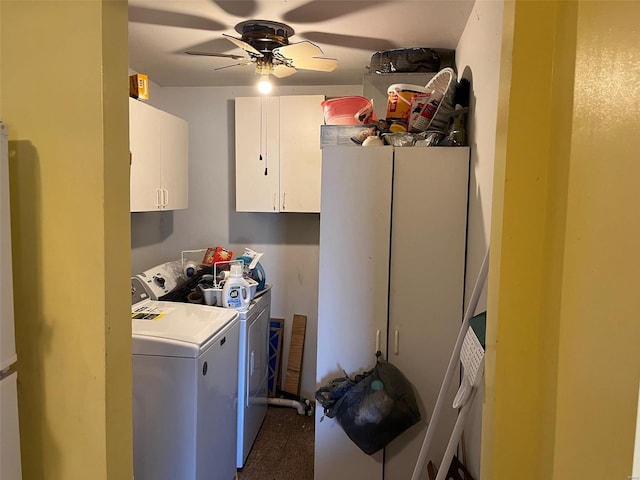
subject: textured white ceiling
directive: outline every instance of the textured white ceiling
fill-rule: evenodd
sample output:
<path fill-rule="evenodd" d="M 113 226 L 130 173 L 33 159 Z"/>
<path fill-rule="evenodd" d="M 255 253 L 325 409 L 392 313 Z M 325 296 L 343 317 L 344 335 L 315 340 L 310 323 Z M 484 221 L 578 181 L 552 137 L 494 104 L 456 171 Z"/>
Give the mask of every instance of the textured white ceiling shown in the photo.
<path fill-rule="evenodd" d="M 322 48 L 325 56 L 338 59 L 338 68 L 332 72 L 314 72 L 300 70 L 292 76 L 276 80 L 280 85 L 337 85 L 360 84 L 373 54 L 377 51 L 403 47 L 422 47 L 454 49 L 465 26 L 473 5 L 473 0 L 232 0 L 225 1 L 206 0 L 129 0 L 129 40 L 130 68 L 138 72 L 148 74 L 150 79 L 161 86 L 241 86 L 252 85 L 257 81 L 253 65 L 239 66 L 215 70 L 239 62 L 229 58 L 194 56 L 183 53 L 188 50 L 244 55 L 246 53 L 223 37 L 223 33 L 239 37 L 234 28 L 241 20 L 256 19 L 284 22 L 296 31 L 289 43 L 310 39 Z"/>

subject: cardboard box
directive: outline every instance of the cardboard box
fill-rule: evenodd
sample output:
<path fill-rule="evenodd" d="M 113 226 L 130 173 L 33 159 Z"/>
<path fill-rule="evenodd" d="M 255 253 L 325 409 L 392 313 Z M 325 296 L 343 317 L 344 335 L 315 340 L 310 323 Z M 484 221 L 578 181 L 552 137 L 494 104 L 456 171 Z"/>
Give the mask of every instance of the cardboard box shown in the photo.
<path fill-rule="evenodd" d="M 129 77 L 130 85 L 130 96 L 137 99 L 145 100 L 149 100 L 149 95 L 148 76 L 145 74 L 134 74 Z"/>
<path fill-rule="evenodd" d="M 355 142 L 352 137 L 359 140 L 361 142 L 371 133 L 375 132 L 375 127 L 367 125 L 321 125 L 321 136 L 320 140 L 321 148 L 329 146 L 334 146 L 338 145 L 345 146 L 359 146 L 359 143 Z"/>

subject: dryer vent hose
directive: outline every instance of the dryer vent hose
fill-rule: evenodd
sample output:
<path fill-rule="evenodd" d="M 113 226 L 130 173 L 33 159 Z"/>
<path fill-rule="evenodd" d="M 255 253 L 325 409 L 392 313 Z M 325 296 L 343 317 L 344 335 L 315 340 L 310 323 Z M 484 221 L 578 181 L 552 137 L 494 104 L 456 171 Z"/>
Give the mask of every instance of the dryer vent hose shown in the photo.
<path fill-rule="evenodd" d="M 280 406 L 285 407 L 291 407 L 296 409 L 299 415 L 311 415 L 311 408 L 309 402 L 302 403 L 296 400 L 279 398 L 268 398 L 268 405 Z"/>

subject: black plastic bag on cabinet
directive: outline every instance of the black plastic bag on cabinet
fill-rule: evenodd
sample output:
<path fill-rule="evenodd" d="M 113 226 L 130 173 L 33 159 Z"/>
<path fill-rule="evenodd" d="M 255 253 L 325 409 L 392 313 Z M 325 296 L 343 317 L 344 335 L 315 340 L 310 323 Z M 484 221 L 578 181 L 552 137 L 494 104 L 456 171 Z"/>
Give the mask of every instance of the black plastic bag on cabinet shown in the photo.
<path fill-rule="evenodd" d="M 332 380 L 327 387 L 319 389 L 316 393 L 316 397 L 325 410 L 326 416 L 335 418 L 352 441 L 364 452 L 370 455 L 385 447 L 391 441 L 420 420 L 420 413 L 411 384 L 395 366 L 379 358 L 374 368 L 358 376 L 353 380 L 348 377 Z"/>
<path fill-rule="evenodd" d="M 410 48 L 400 48 L 376 52 L 372 55 L 369 66 L 370 72 L 378 74 L 389 73 L 435 72 L 439 72 L 441 65 L 440 53 L 434 49 L 423 47 L 412 47 Z"/>

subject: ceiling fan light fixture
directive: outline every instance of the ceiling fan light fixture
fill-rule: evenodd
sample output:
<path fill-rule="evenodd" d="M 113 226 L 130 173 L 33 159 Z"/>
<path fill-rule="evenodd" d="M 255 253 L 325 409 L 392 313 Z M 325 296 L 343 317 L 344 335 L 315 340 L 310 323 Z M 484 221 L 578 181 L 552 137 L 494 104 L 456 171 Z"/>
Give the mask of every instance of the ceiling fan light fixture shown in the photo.
<path fill-rule="evenodd" d="M 265 95 L 271 92 L 272 88 L 272 84 L 268 75 L 264 74 L 260 76 L 260 79 L 257 86 L 260 93 L 265 94 Z"/>
<path fill-rule="evenodd" d="M 274 66 L 271 59 L 258 59 L 255 65 L 255 73 L 259 75 L 270 75 L 273 71 Z"/>
<path fill-rule="evenodd" d="M 305 70 L 331 72 L 337 67 L 337 59 L 324 57 L 321 47 L 308 40 L 289 44 L 289 38 L 294 34 L 294 30 L 286 24 L 263 20 L 247 20 L 236 25 L 236 31 L 241 35 L 241 39 L 224 33 L 222 35 L 230 41 L 237 47 L 245 51 L 248 57 L 240 57 L 236 55 L 190 51 L 186 53 L 193 55 L 203 55 L 223 57 L 238 59 L 244 58 L 245 62 L 214 68 L 217 70 L 255 63 L 255 73 L 261 77 L 261 84 L 265 90 L 269 88 L 270 83 L 267 78 L 272 75 L 279 79 L 295 74 L 299 70 Z"/>

